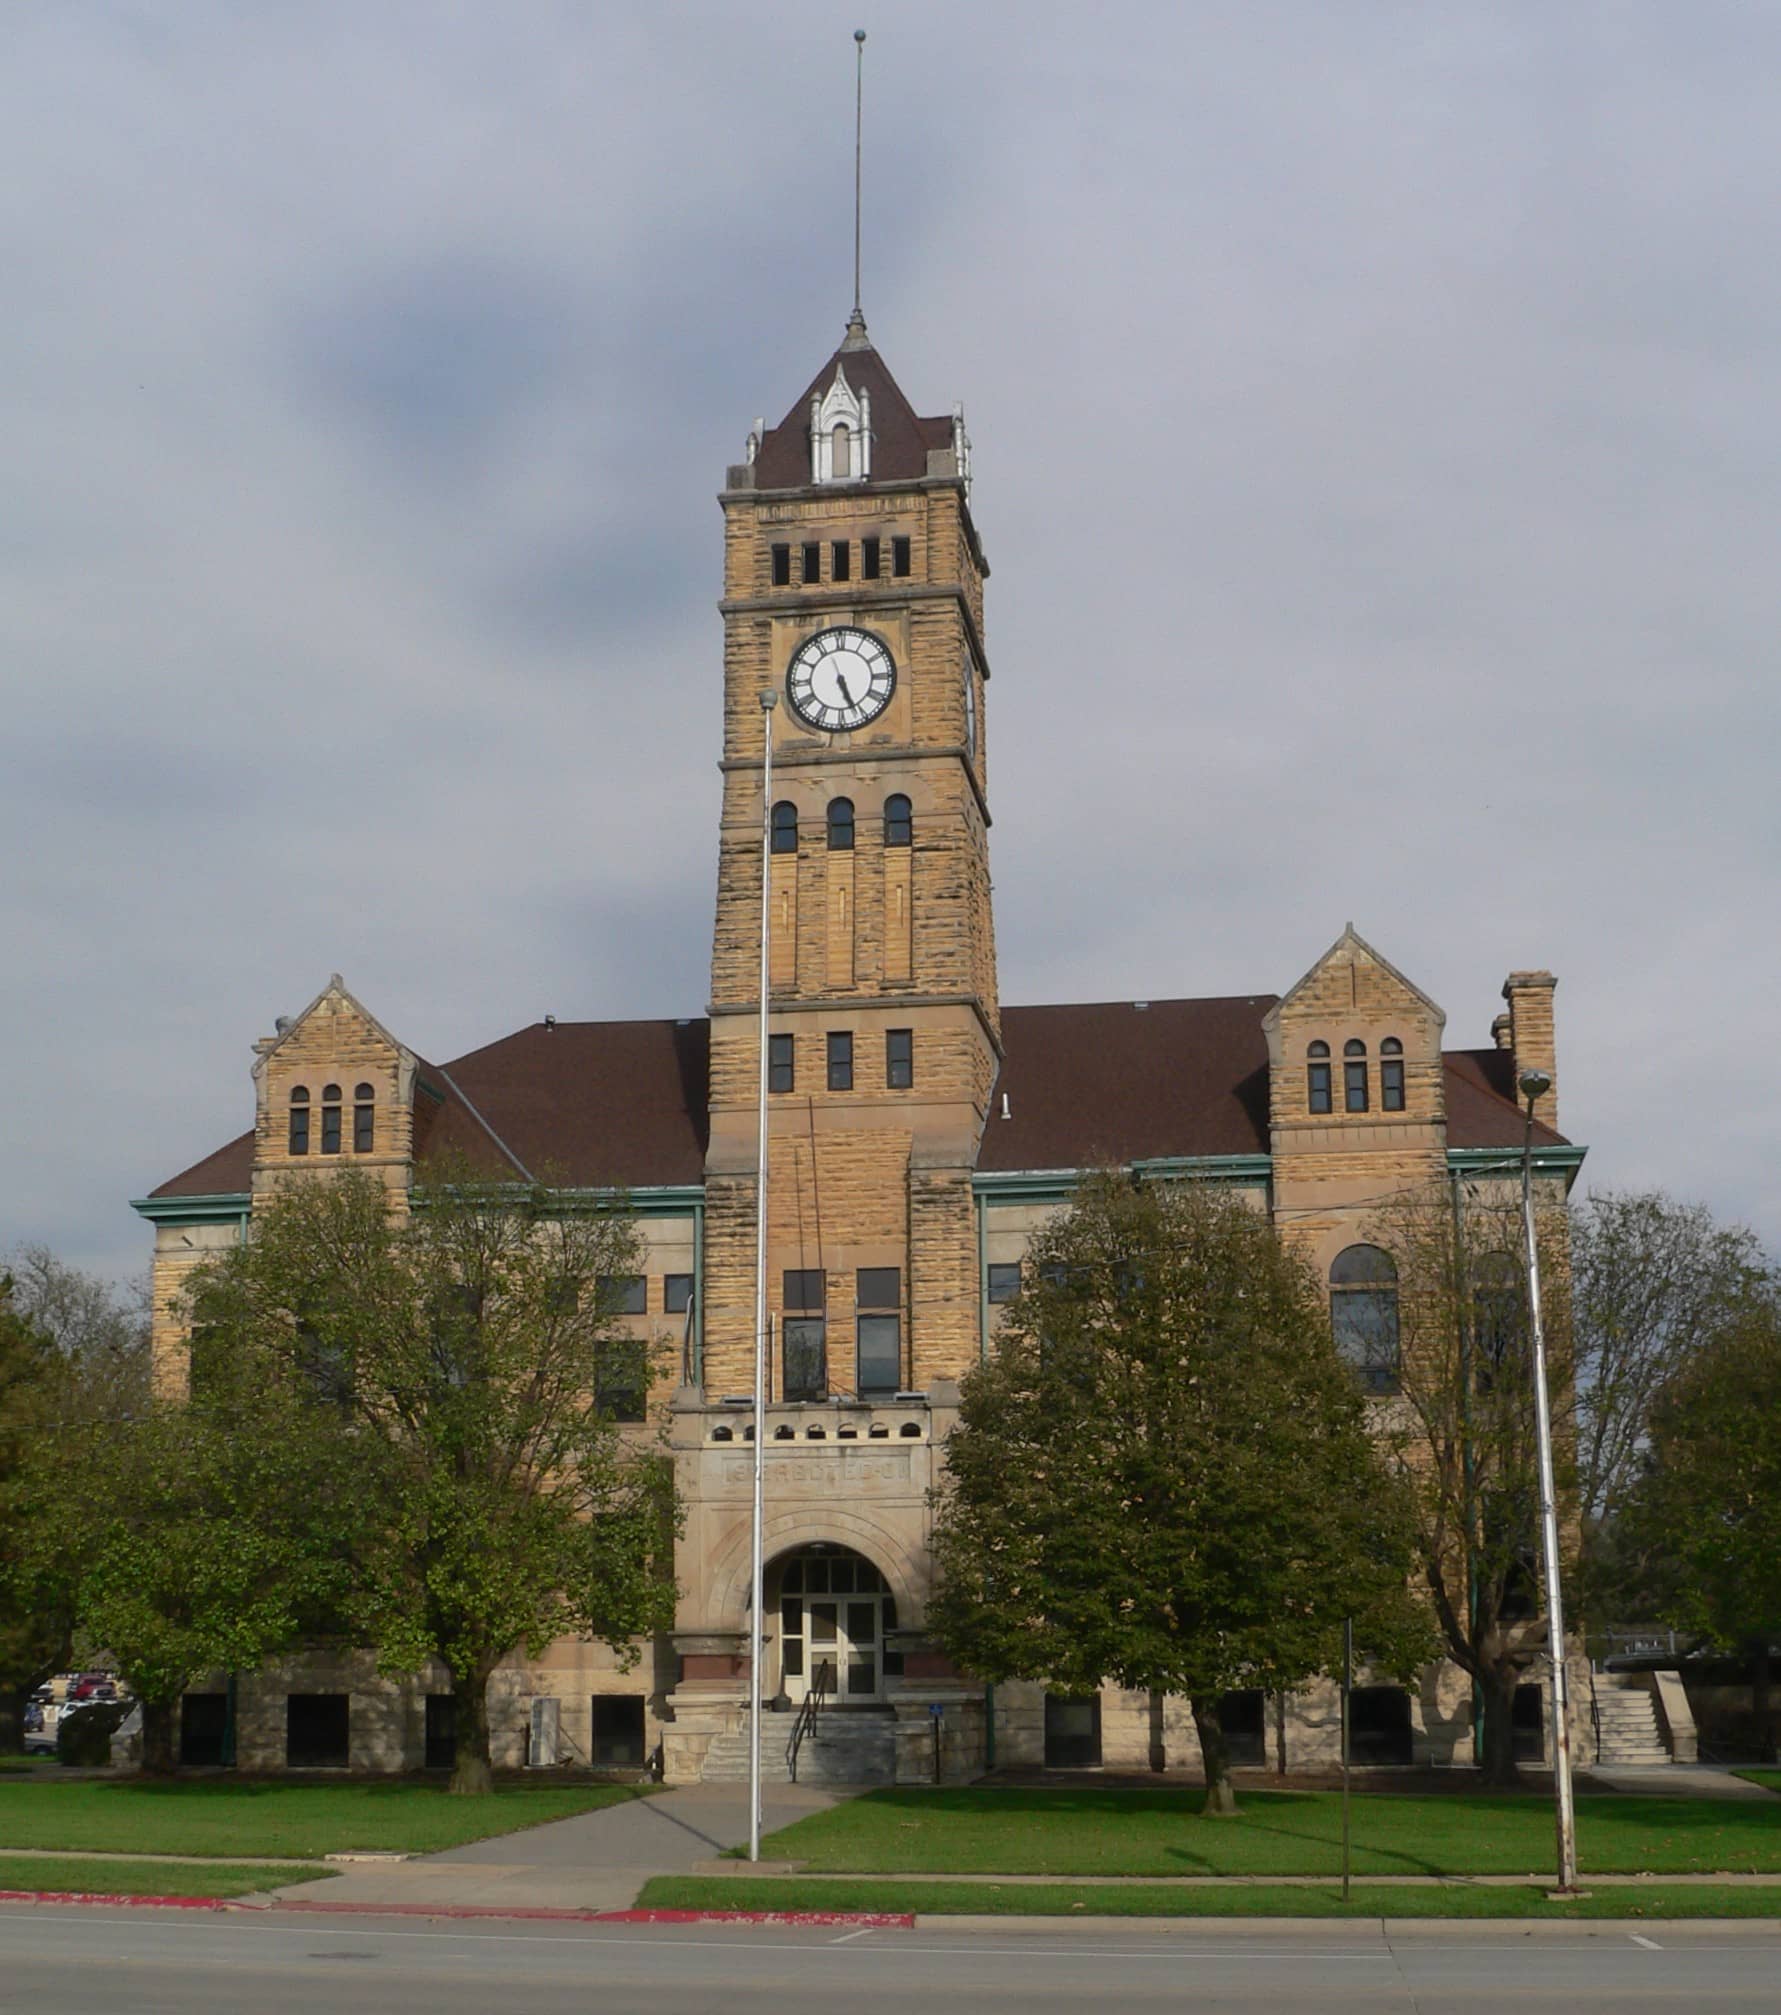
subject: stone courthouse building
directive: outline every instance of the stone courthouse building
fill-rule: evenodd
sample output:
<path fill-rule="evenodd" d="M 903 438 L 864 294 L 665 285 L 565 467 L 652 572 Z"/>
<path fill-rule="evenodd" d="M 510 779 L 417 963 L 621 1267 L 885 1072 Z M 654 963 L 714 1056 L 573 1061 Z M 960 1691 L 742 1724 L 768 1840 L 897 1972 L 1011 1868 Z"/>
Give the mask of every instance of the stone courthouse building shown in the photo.
<path fill-rule="evenodd" d="M 722 671 L 714 664 L 705 717 L 723 781 L 709 1009 L 681 1020 L 532 1024 L 446 1064 L 431 1062 L 333 978 L 307 1008 L 256 1043 L 253 1126 L 134 1205 L 155 1226 L 157 1341 L 176 1367 L 183 1274 L 246 1231 L 256 1204 L 296 1169 L 367 1168 L 400 1189 L 450 1151 L 631 1199 L 648 1269 L 625 1287 L 629 1323 L 662 1349 L 667 1421 L 685 1513 L 677 1626 L 626 1672 L 604 1648 L 565 1640 L 536 1663 L 516 1654 L 496 1682 L 497 1759 L 640 1764 L 657 1750 L 672 1782 L 743 1770 L 745 1729 L 762 869 L 771 921 L 768 1295 L 774 1338 L 766 1434 L 768 1768 L 820 1674 L 834 1689 L 806 1769 L 880 1778 L 965 1774 L 994 1762 L 1191 1763 L 1196 1745 L 1186 1710 L 1107 1688 L 1098 1701 L 1049 1699 L 1033 1685 L 988 1689 L 953 1670 L 924 1635 L 931 1505 L 962 1376 L 988 1348 L 1033 1232 L 1096 1165 L 1219 1180 L 1252 1191 L 1329 1283 L 1338 1336 L 1372 1391 L 1390 1392 L 1396 1353 L 1391 1264 L 1363 1235 L 1378 1198 L 1462 1172 L 1502 1172 L 1521 1147 L 1516 1069 L 1555 1071 L 1552 975 L 1517 971 L 1476 1012 L 1478 1047 L 1444 1048 L 1444 1011 L 1350 927 L 1284 993 L 1003 1008 L 998 989 L 990 867 L 988 566 L 974 517 L 963 411 L 923 418 L 894 381 L 856 312 L 843 341 L 776 427 L 757 426 L 723 484 Z M 194 1693 L 185 1712 L 188 1755 L 215 1753 L 226 1721 L 239 1761 L 386 1768 L 442 1761 L 451 1743 L 446 1686 L 385 1682 L 360 1658 L 310 1659 Z M 1468 1755 L 1470 1723 L 1450 1674 L 1408 1695 L 1382 1688 L 1361 1721 L 1381 1759 Z M 1329 1703 L 1314 1693 L 1282 1703 L 1233 1694 L 1225 1715 L 1239 1754 L 1328 1755 Z M 1536 1125 L 1538 1168 L 1568 1183 L 1583 1151 Z M 773 733 L 773 803 L 763 805 L 763 732 Z"/>

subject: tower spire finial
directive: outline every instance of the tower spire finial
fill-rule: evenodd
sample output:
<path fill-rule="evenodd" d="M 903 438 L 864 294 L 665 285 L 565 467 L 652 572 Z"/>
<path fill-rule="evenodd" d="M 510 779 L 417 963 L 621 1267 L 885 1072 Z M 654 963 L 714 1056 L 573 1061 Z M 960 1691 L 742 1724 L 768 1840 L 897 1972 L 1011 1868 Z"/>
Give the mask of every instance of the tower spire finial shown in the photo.
<path fill-rule="evenodd" d="M 867 37 L 864 28 L 853 31 L 856 48 L 856 133 L 854 235 L 854 300 L 848 330 L 849 337 L 863 341 L 866 333 L 861 304 L 861 220 L 863 101 L 863 52 Z"/>

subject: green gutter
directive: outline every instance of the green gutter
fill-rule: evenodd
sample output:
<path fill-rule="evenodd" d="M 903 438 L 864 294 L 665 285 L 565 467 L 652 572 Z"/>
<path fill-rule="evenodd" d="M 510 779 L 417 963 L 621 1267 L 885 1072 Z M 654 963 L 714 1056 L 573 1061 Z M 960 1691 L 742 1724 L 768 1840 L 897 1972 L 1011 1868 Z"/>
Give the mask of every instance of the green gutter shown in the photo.
<path fill-rule="evenodd" d="M 190 1224 L 247 1218 L 251 1210 L 251 1196 L 245 1193 L 152 1197 L 130 1200 L 130 1207 L 153 1224 Z"/>
<path fill-rule="evenodd" d="M 1460 1175 L 1520 1173 L 1521 1151 L 1518 1146 L 1501 1148 L 1448 1148 L 1447 1165 L 1450 1172 Z M 1534 1147 L 1531 1158 L 1533 1171 L 1539 1175 L 1563 1175 L 1568 1183 L 1580 1168 L 1588 1150 L 1584 1146 L 1562 1143 Z"/>
<path fill-rule="evenodd" d="M 1127 1165 L 1135 1176 L 1157 1180 L 1203 1180 L 1228 1183 L 1268 1185 L 1271 1180 L 1272 1158 L 1264 1153 L 1191 1157 L 1158 1157 L 1140 1159 Z M 999 1202 L 1052 1202 L 1068 1200 L 1086 1172 L 1076 1168 L 973 1173 L 973 1192 L 981 1199 Z"/>

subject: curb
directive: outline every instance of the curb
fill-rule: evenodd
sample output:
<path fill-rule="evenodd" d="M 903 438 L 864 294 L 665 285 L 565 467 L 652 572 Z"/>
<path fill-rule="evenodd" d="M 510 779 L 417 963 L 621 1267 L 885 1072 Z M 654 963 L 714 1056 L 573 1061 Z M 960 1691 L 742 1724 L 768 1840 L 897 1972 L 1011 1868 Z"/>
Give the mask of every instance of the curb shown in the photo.
<path fill-rule="evenodd" d="M 274 1903 L 244 1898 L 206 1898 L 118 1893 L 0 1890 L 0 1903 L 274 1913 L 341 1914 L 378 1917 L 416 1917 L 437 1920 L 503 1920 L 599 1924 L 688 1925 L 705 1923 L 805 1927 L 845 1926 L 867 1929 L 915 1929 L 916 1915 L 912 1912 L 698 1910 L 654 1909 L 592 1910 L 563 1908 L 290 1900 Z"/>
<path fill-rule="evenodd" d="M 0 1903 L 19 1903 L 158 1908 L 223 1911 L 237 1907 L 239 1899 L 148 1895 L 127 1893 L 34 1891 L 2 1889 L 0 1893 Z"/>

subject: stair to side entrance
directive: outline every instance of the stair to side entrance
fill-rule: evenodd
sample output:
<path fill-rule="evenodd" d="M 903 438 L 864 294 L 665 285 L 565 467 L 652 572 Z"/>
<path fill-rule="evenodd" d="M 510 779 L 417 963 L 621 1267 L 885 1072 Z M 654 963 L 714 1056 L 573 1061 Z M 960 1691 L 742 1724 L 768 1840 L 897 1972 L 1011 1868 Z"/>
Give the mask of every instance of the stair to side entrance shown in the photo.
<path fill-rule="evenodd" d="M 1596 1706 L 1599 1724 L 1598 1764 L 1608 1766 L 1645 1767 L 1669 1764 L 1671 1759 L 1658 1723 L 1652 1696 L 1645 1689 L 1607 1684 L 1597 1681 Z"/>
<path fill-rule="evenodd" d="M 798 1781 L 803 1784 L 892 1783 L 895 1777 L 895 1717 L 890 1712 L 842 1709 L 825 1710 L 803 1742 L 798 1759 Z M 746 1723 L 736 1731 L 715 1737 L 706 1755 L 703 1776 L 705 1782 L 746 1782 L 749 1774 L 749 1741 Z M 761 1770 L 763 1783 L 790 1783 L 786 1752 L 795 1717 L 791 1714 L 770 1713 L 763 1716 Z"/>

